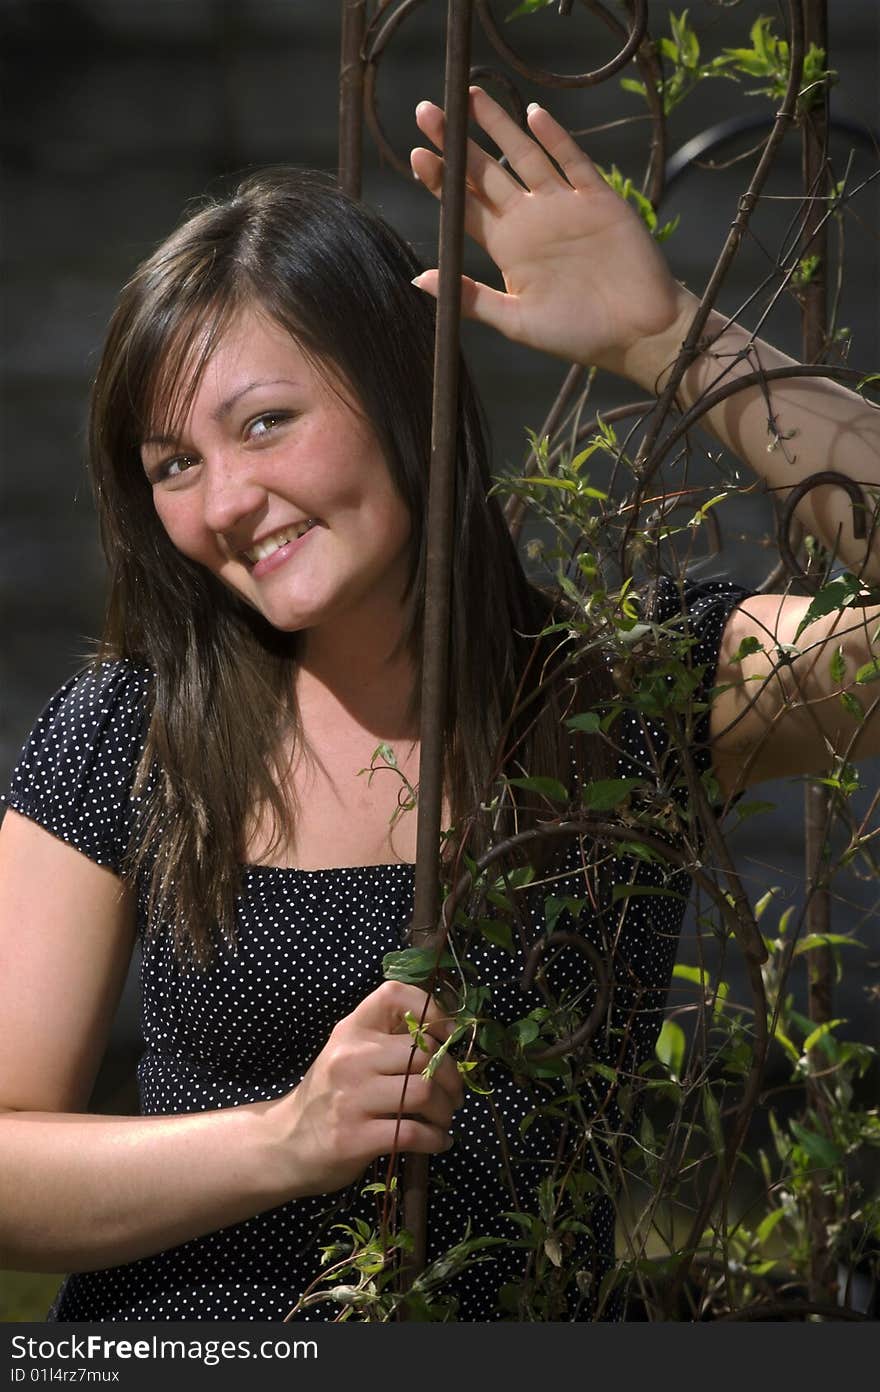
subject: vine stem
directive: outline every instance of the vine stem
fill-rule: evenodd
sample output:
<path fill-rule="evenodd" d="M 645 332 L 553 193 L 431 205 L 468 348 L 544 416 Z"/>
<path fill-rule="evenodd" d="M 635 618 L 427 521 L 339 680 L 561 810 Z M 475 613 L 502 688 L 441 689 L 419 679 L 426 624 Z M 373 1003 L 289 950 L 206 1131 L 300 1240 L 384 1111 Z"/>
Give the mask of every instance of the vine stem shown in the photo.
<path fill-rule="evenodd" d="M 698 355 L 701 336 L 720 289 L 738 251 L 752 214 L 785 134 L 794 118 L 802 77 L 804 57 L 804 26 L 801 0 L 789 0 L 790 65 L 786 93 L 746 193 L 741 197 L 737 213 L 686 335 L 677 359 L 658 399 L 653 419 L 641 444 L 635 463 L 640 489 L 646 486 L 659 464 L 651 457 L 685 372 Z M 625 564 L 633 523 L 632 519 L 625 530 L 621 548 L 621 561 Z"/>

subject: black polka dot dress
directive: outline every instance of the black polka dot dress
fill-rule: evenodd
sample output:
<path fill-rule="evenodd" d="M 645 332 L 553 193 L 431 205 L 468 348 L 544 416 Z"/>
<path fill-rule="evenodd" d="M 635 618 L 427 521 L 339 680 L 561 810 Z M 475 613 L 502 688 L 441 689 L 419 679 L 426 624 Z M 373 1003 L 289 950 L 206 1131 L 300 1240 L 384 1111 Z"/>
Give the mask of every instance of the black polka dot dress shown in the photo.
<path fill-rule="evenodd" d="M 146 935 L 146 887 L 138 886 L 138 925 L 142 941 L 143 1054 L 138 1068 L 141 1111 L 148 1116 L 232 1107 L 282 1095 L 296 1085 L 339 1021 L 382 981 L 382 956 L 403 946 L 413 907 L 414 867 L 397 864 L 313 871 L 245 866 L 237 904 L 237 947 L 221 946 L 207 971 L 179 964 L 167 933 Z M 332 1226 L 359 1216 L 375 1224 L 378 1200 L 358 1184 L 345 1191 L 290 1202 L 156 1255 L 104 1270 L 74 1274 L 65 1281 L 47 1318 L 60 1321 L 281 1321 L 321 1273 L 321 1249 L 338 1238 Z M 85 670 L 63 685 L 36 722 L 4 801 L 103 866 L 119 868 L 133 823 L 132 779 L 146 733 L 145 705 L 151 673 L 124 662 L 107 662 Z M 537 1103 L 530 1086 L 499 1067 L 491 1077 L 491 1095 L 469 1093 L 454 1122 L 455 1146 L 430 1162 L 429 1260 L 471 1233 L 516 1240 L 525 1223 L 504 1215 L 537 1213 L 535 1191 L 554 1155 L 559 1136 L 545 1116 L 521 1126 Z M 633 1067 L 651 1055 L 662 1017 L 688 886 L 680 896 L 637 896 L 628 900 L 625 928 L 616 941 L 620 982 L 615 998 L 616 1019 L 629 1026 Z M 514 1290 L 524 1275 L 527 1252 L 507 1244 L 457 1277 L 449 1287 L 458 1321 L 517 1319 Z M 615 1251 L 613 1202 L 599 1194 L 576 1241 L 581 1279 L 552 1317 L 566 1320 L 595 1319 L 595 1296 Z M 687 585 L 683 598 L 704 687 L 712 684 L 725 618 L 747 593 L 727 581 Z M 521 991 L 522 957 L 478 939 L 471 954 L 482 982 L 492 988 L 490 1013 L 499 1020 L 518 1020 L 543 1001 L 539 993 Z M 622 774 L 657 769 L 647 744 L 662 741 L 662 732 L 634 716 L 617 729 Z M 554 989 L 582 988 L 588 965 L 578 952 L 565 948 L 554 965 Z M 576 844 L 560 860 L 561 879 L 548 890 L 558 897 L 584 895 Z M 296 1320 L 327 1320 L 339 1310 L 324 1301 L 299 1311 Z M 669 583 L 661 590 L 660 620 L 681 607 L 678 590 Z M 545 889 L 529 903 L 533 937 L 542 931 Z M 705 714 L 695 730 L 698 762 L 709 768 Z M 634 864 L 623 857 L 611 863 L 618 878 L 632 878 Z M 610 1299 L 598 1318 L 624 1318 L 621 1301 Z M 576 925 L 599 943 L 585 914 Z M 637 873 L 649 880 L 659 868 L 641 864 Z M 383 1176 L 381 1161 L 363 1182 Z"/>

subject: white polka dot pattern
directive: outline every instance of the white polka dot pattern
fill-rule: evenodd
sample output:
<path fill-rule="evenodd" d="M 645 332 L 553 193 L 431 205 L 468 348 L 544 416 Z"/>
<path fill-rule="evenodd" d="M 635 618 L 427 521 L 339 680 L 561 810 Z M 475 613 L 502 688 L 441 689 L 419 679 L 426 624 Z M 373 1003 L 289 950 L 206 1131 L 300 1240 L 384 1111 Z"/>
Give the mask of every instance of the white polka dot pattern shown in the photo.
<path fill-rule="evenodd" d="M 338 1020 L 380 982 L 382 954 L 400 947 L 412 912 L 413 866 L 402 864 L 312 871 L 245 866 L 237 910 L 237 949 L 222 944 L 207 973 L 178 965 L 167 933 L 145 936 L 146 889 L 140 884 L 138 916 L 143 945 L 143 1055 L 138 1069 L 142 1112 L 149 1115 L 228 1107 L 280 1095 L 296 1085 Z M 334 1222 L 376 1215 L 376 1199 L 351 1191 L 293 1202 L 149 1258 L 67 1279 L 48 1318 L 56 1320 L 281 1320 L 319 1270 L 319 1248 Z M 143 745 L 149 672 L 120 661 L 90 668 L 65 684 L 40 715 L 4 800 L 102 865 L 119 869 L 133 823 L 132 778 Z M 498 1068 L 491 1099 L 470 1093 L 456 1118 L 454 1149 L 431 1160 L 430 1256 L 463 1239 L 469 1219 L 473 1231 L 515 1238 L 520 1230 L 500 1215 L 517 1207 L 534 1211 L 534 1186 L 554 1152 L 555 1126 L 543 1118 L 520 1134 L 519 1122 L 535 1105 L 528 1090 Z M 630 899 L 614 953 L 615 999 L 611 1026 L 630 1029 L 630 1067 L 651 1055 L 661 1018 L 684 910 L 684 898 L 641 896 Z M 703 686 L 711 685 L 723 623 L 747 592 L 727 581 L 686 586 L 685 604 L 696 643 L 691 661 L 706 667 Z M 497 1290 L 522 1277 L 524 1254 L 512 1247 L 464 1273 L 455 1283 L 461 1320 L 498 1319 Z M 519 989 L 523 961 L 480 939 L 469 953 L 492 992 L 491 1013 L 501 1020 L 520 1018 L 543 999 Z M 662 728 L 628 713 L 614 729 L 621 751 L 619 772 L 656 775 L 656 750 L 664 747 Z M 603 1197 L 592 1210 L 591 1232 L 578 1239 L 579 1265 L 593 1272 L 594 1290 L 613 1253 L 613 1206 Z M 541 934 L 544 894 L 583 896 L 579 848 L 571 845 L 558 864 L 571 877 L 531 896 L 526 913 L 528 939 Z M 584 958 L 567 948 L 552 969 L 556 989 L 583 987 Z M 659 875 L 658 867 L 617 858 L 610 883 L 637 875 L 647 884 Z M 495 1118 L 501 1118 L 517 1192 L 515 1200 L 503 1178 Z M 662 585 L 656 618 L 667 618 L 681 606 L 674 585 Z M 578 927 L 608 954 L 607 929 L 583 915 Z M 695 727 L 695 752 L 701 768 L 709 767 L 705 713 Z M 593 1051 L 612 1060 L 620 1043 L 596 1039 Z M 573 1305 L 565 1318 L 589 1319 L 589 1304 Z M 302 1319 L 326 1320 L 329 1306 L 315 1306 Z M 679 874 L 673 884 L 686 894 L 688 880 Z M 603 1318 L 622 1318 L 615 1303 Z"/>

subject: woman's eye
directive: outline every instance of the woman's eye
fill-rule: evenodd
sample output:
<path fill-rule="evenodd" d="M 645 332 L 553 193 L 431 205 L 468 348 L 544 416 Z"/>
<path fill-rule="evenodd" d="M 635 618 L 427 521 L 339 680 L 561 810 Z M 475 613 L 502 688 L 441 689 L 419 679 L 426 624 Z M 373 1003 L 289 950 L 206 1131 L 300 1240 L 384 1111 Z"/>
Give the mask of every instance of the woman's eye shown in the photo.
<path fill-rule="evenodd" d="M 266 436 L 290 417 L 288 413 L 278 412 L 267 412 L 254 419 L 247 427 L 247 434 L 252 438 L 261 438 Z"/>
<path fill-rule="evenodd" d="M 188 456 L 176 456 L 159 464 L 154 474 L 154 481 L 174 480 L 194 465 L 195 458 Z"/>

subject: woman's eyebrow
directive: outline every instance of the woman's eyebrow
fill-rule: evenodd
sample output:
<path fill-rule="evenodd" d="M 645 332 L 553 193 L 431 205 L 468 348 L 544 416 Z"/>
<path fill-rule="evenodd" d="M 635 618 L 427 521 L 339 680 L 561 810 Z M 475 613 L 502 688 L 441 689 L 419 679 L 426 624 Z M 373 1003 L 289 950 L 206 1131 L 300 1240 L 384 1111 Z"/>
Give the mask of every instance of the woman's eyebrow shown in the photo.
<path fill-rule="evenodd" d="M 296 386 L 296 382 L 291 379 L 255 379 L 244 386 L 217 406 L 211 415 L 212 420 L 221 421 L 227 416 L 241 398 L 257 388 L 278 385 L 285 385 Z M 173 446 L 179 443 L 179 438 L 165 434 L 152 434 L 141 440 L 141 449 L 153 446 Z"/>
<path fill-rule="evenodd" d="M 290 379 L 255 379 L 240 389 L 231 396 L 219 404 L 212 414 L 212 419 L 219 421 L 229 414 L 231 410 L 241 398 L 257 388 L 278 385 L 284 385 L 297 386 L 295 382 Z"/>

